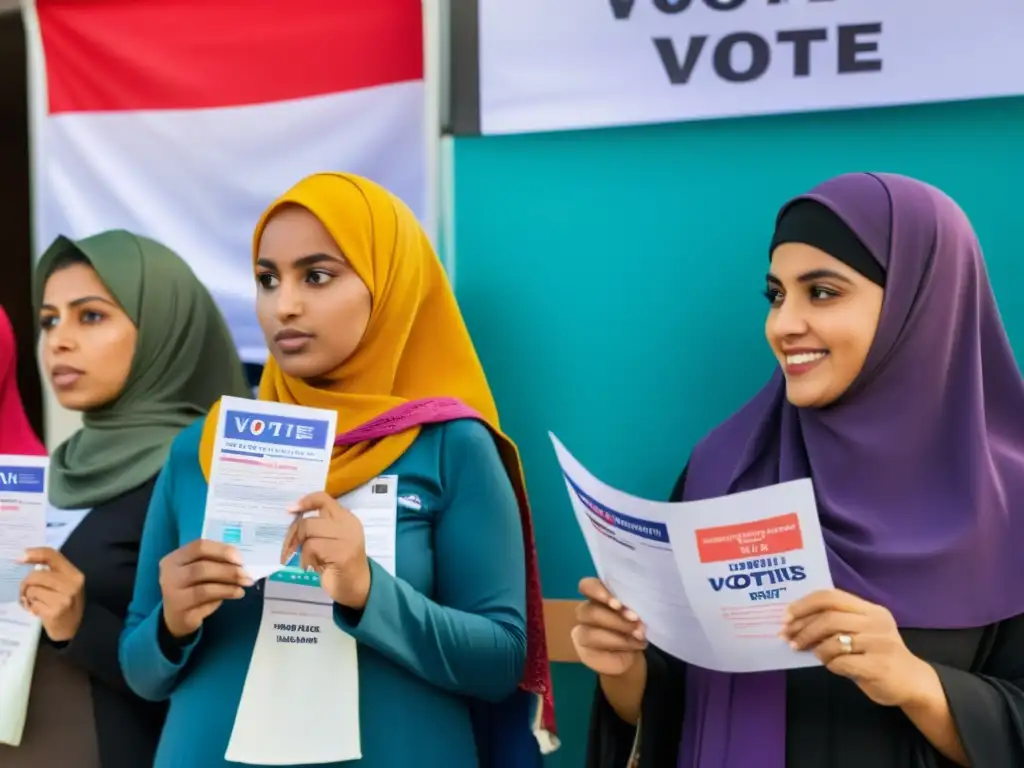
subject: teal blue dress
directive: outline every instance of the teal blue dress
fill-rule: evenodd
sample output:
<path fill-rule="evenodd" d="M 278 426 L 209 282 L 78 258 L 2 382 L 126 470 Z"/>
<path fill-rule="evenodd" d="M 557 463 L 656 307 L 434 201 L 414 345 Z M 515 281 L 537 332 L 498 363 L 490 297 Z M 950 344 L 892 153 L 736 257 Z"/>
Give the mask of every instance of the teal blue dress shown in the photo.
<path fill-rule="evenodd" d="M 461 420 L 425 427 L 411 448 L 383 474 L 398 475 L 398 509 L 395 578 L 371 560 L 372 584 L 366 608 L 358 618 L 335 606 L 335 624 L 358 642 L 362 760 L 333 764 L 349 768 L 478 767 L 471 712 L 476 701 L 501 702 L 515 691 L 526 661 L 526 585 L 522 529 L 516 498 L 490 432 L 479 421 Z M 158 575 L 161 558 L 200 536 L 208 487 L 197 460 L 202 423 L 187 428 L 175 442 L 154 491 L 142 538 L 136 586 L 120 645 L 120 660 L 128 685 L 145 700 L 170 700 L 170 708 L 153 768 L 212 768 L 235 765 L 224 758 L 262 613 L 262 585 L 251 588 L 241 600 L 225 602 L 206 622 L 191 644 L 170 655 L 161 646 L 162 606 Z"/>

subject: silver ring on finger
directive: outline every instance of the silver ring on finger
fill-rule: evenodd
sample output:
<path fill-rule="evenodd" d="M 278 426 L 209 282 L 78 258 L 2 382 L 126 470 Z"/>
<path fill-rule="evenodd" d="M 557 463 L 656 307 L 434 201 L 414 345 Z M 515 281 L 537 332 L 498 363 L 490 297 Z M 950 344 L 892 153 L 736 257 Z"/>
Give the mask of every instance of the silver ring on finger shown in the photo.
<path fill-rule="evenodd" d="M 840 646 L 841 652 L 845 655 L 854 653 L 853 642 L 853 637 L 849 634 L 838 634 L 836 638 Z"/>

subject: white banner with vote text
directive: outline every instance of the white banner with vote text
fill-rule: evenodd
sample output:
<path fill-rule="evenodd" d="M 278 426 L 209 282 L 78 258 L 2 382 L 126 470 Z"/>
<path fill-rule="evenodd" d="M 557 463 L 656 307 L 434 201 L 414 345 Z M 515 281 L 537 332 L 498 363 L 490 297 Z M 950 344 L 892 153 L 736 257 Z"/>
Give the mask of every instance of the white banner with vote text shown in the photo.
<path fill-rule="evenodd" d="M 499 134 L 680 121 L 714 118 L 961 100 L 1024 94 L 1024 2 L 1017 0 L 657 0 L 479 0 L 480 116 L 482 134 Z"/>

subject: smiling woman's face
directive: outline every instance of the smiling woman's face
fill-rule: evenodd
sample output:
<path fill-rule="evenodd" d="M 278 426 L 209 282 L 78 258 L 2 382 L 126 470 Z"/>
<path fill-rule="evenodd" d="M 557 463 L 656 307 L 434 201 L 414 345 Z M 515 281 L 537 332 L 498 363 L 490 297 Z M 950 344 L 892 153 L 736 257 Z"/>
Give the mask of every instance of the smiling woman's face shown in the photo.
<path fill-rule="evenodd" d="M 257 314 L 269 348 L 282 372 L 297 378 L 314 381 L 336 369 L 356 351 L 369 322 L 372 300 L 369 289 L 353 269 L 337 244 L 315 216 L 300 206 L 287 206 L 273 214 L 263 230 L 258 247 L 256 273 L 258 285 Z"/>
<path fill-rule="evenodd" d="M 90 264 L 82 261 L 76 261 L 54 270 L 45 283 L 39 320 L 42 331 L 42 363 L 62 407 L 77 411 L 90 411 L 111 403 L 123 392 L 133 362 L 137 339 L 137 328 L 106 287 Z"/>
<path fill-rule="evenodd" d="M 773 250 L 766 291 L 770 306 L 765 328 L 766 338 L 785 375 L 788 400 L 797 407 L 821 408 L 831 404 L 847 390 L 862 370 L 878 326 L 884 291 L 881 287 L 822 250 L 802 243 L 783 243 Z"/>

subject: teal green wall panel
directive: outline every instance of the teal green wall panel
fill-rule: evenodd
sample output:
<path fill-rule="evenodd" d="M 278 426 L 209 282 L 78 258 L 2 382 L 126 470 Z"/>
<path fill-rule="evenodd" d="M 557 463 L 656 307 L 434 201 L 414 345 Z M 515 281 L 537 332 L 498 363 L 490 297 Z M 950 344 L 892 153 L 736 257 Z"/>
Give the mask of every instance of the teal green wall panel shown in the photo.
<path fill-rule="evenodd" d="M 1024 175 L 1024 98 L 992 101 L 521 136 L 456 139 L 454 150 L 455 276 L 457 294 L 496 395 L 506 429 L 521 445 L 535 513 L 546 597 L 572 598 L 578 578 L 592 571 L 546 433 L 552 429 L 597 476 L 630 492 L 660 498 L 666 495 L 695 441 L 757 390 L 773 365 L 762 337 L 765 302 L 760 295 L 775 211 L 787 198 L 834 174 L 857 170 L 891 171 L 913 175 L 940 186 L 961 202 L 980 234 L 1003 313 L 1019 355 L 1024 353 L 1024 304 L 1014 295 L 1024 283 L 1019 184 Z M 579 768 L 592 679 L 584 670 L 558 665 L 555 688 L 566 746 L 549 761 L 551 768 Z"/>
<path fill-rule="evenodd" d="M 564 745 L 545 760 L 545 768 L 583 768 L 585 753 L 584 748 L 593 693 L 596 683 L 596 676 L 588 669 L 580 664 L 555 663 L 552 668 L 553 685 L 555 694 L 560 736 Z"/>

